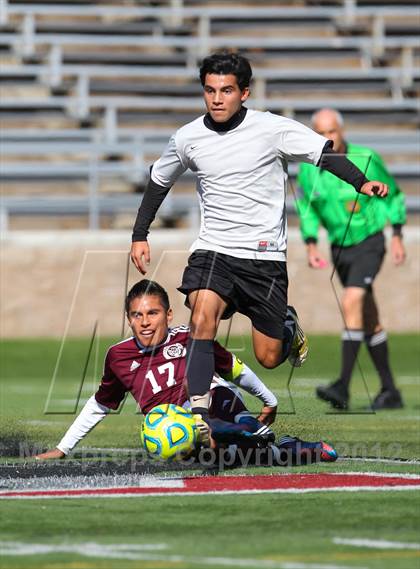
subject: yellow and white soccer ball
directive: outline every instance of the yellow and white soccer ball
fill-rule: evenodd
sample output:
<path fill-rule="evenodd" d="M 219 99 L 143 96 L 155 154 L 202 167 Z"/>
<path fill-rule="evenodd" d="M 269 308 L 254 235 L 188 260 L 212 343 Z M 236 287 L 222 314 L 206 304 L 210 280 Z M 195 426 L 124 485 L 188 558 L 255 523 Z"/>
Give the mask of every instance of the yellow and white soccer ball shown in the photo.
<path fill-rule="evenodd" d="M 196 423 L 191 413 L 182 407 L 172 404 L 162 404 L 153 408 L 145 417 L 141 427 L 140 438 L 142 444 L 150 457 L 162 460 L 180 460 L 188 457 L 194 451 L 197 441 L 198 436 Z"/>

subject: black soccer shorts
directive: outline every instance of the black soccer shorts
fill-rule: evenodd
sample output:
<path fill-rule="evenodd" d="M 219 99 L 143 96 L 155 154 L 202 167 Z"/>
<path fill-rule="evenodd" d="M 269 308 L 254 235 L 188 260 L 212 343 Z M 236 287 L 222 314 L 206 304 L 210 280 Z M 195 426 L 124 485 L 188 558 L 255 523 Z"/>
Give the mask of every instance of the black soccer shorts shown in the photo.
<path fill-rule="evenodd" d="M 228 320 L 236 311 L 250 318 L 252 324 L 257 330 L 270 337 L 277 339 L 284 339 L 284 322 L 286 317 L 288 280 L 286 263 L 281 261 L 259 260 L 238 258 L 224 254 L 206 250 L 195 250 L 188 259 L 188 265 L 185 269 L 181 285 L 178 290 L 186 295 L 195 290 L 204 289 L 213 290 L 227 302 L 227 306 L 222 318 Z M 185 304 L 189 306 L 187 297 Z"/>
<path fill-rule="evenodd" d="M 374 280 L 380 269 L 385 255 L 385 240 L 383 232 L 378 232 L 368 237 L 364 240 L 356 245 L 347 247 L 341 247 L 333 245 L 331 248 L 332 260 L 339 276 L 341 282 L 344 287 L 361 287 L 370 290 Z"/>

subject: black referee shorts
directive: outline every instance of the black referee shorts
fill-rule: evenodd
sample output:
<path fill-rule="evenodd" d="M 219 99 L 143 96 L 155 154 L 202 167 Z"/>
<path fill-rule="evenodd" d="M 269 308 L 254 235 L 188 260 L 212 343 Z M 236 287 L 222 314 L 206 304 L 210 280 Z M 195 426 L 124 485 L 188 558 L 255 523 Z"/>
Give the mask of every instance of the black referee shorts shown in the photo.
<path fill-rule="evenodd" d="M 281 261 L 244 259 L 206 250 L 196 250 L 190 256 L 183 275 L 182 283 L 178 290 L 186 295 L 195 290 L 204 289 L 213 290 L 227 302 L 227 306 L 222 318 L 227 320 L 236 312 L 246 315 L 257 330 L 272 338 L 282 339 L 287 307 L 287 296 L 288 280 L 286 263 Z M 188 307 L 188 298 L 185 303 Z"/>
<path fill-rule="evenodd" d="M 383 232 L 379 232 L 368 237 L 363 241 L 353 246 L 345 247 L 341 247 L 333 245 L 331 248 L 332 260 L 339 276 L 341 282 L 344 287 L 360 287 L 368 290 L 372 287 L 373 282 L 381 267 L 385 253 L 385 241 Z"/>

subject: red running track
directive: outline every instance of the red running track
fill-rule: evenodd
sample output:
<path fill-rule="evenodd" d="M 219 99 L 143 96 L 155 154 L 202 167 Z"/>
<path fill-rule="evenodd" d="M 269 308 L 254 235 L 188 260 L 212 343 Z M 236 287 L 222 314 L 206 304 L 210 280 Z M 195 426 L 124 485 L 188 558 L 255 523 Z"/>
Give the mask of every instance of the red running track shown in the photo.
<path fill-rule="evenodd" d="M 248 493 L 284 492 L 289 493 L 332 491 L 404 490 L 420 489 L 420 476 L 414 475 L 401 475 L 354 473 L 337 474 L 333 473 L 323 473 L 321 474 L 289 474 L 246 476 L 211 476 L 176 478 L 160 478 L 152 479 L 148 477 L 138 486 L 102 488 L 54 489 L 30 490 L 0 490 L 0 498 L 70 498 L 93 497 L 125 497 L 130 496 L 199 494 Z"/>

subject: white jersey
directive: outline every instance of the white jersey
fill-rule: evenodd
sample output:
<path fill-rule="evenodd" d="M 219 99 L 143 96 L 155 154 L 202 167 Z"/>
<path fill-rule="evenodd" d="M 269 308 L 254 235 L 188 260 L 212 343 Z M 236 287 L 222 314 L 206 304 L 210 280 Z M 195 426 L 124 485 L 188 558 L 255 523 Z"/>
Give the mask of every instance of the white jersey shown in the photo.
<path fill-rule="evenodd" d="M 217 132 L 206 127 L 202 116 L 179 129 L 171 138 L 163 154 L 153 166 L 151 175 L 153 182 L 169 188 L 185 170 L 189 169 L 197 174 L 198 182 L 197 186 L 201 211 L 201 225 L 198 239 L 192 244 L 191 251 L 198 249 L 211 250 L 241 258 L 275 260 L 286 260 L 287 234 L 287 224 L 285 212 L 285 202 L 287 183 L 287 164 L 289 160 L 317 164 L 327 140 L 310 129 L 293 120 L 267 112 L 247 110 L 244 120 L 236 127 L 224 132 Z"/>

